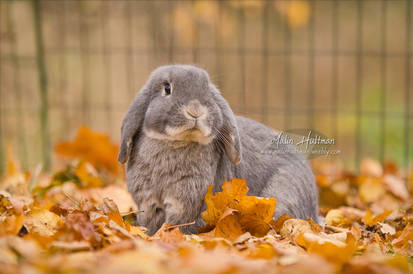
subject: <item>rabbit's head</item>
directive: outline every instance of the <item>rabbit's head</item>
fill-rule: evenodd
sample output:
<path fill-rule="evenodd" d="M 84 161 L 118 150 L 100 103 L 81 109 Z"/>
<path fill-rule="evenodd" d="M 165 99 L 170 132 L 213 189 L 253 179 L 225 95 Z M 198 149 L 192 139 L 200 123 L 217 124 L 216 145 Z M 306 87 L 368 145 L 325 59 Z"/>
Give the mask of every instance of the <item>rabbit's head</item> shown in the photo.
<path fill-rule="evenodd" d="M 125 163 L 129 158 L 135 134 L 142 133 L 148 137 L 168 141 L 195 142 L 206 145 L 216 141 L 221 142 L 229 159 L 236 164 L 240 161 L 240 139 L 234 115 L 228 104 L 217 89 L 211 82 L 206 71 L 198 67 L 187 65 L 170 65 L 160 67 L 152 72 L 149 79 L 135 98 L 130 107 L 123 121 L 122 128 L 122 137 L 120 151 L 118 159 L 121 163 Z"/>

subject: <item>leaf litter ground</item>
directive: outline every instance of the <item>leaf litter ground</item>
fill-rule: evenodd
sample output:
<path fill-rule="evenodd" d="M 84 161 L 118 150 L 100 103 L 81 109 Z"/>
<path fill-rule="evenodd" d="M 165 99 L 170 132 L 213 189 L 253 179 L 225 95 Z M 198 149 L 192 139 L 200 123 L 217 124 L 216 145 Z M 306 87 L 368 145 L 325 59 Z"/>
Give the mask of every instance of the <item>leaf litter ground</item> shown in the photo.
<path fill-rule="evenodd" d="M 214 193 L 209 189 L 205 197 L 207 207 L 202 216 L 206 223 L 198 234 L 183 235 L 178 228 L 187 224 L 174 225 L 164 224 L 155 235 L 150 237 L 145 234 L 145 228 L 134 225 L 135 216 L 139 211 L 127 191 L 121 167 L 116 162 L 117 146 L 111 143 L 107 136 L 82 127 L 73 141 L 56 144 L 56 152 L 65 158 L 64 165 L 57 165 L 54 173 L 45 173 L 38 167 L 29 172 L 21 172 L 10 152 L 8 158 L 8 168 L 0 183 L 0 270 L 5 273 L 29 272 L 34 273 L 231 273 L 389 273 L 402 273 L 411 272 L 413 268 L 413 209 L 412 204 L 413 176 L 405 176 L 392 162 L 382 165 L 371 159 L 366 159 L 362 162 L 359 175 L 345 170 L 338 164 L 331 161 L 315 161 L 313 167 L 320 194 L 320 212 L 326 225 L 320 226 L 310 219 L 300 220 L 284 215 L 277 220 L 271 219 L 277 204 L 275 199 L 247 196 L 248 188 L 245 180 L 237 179 L 224 183 L 222 192 Z"/>

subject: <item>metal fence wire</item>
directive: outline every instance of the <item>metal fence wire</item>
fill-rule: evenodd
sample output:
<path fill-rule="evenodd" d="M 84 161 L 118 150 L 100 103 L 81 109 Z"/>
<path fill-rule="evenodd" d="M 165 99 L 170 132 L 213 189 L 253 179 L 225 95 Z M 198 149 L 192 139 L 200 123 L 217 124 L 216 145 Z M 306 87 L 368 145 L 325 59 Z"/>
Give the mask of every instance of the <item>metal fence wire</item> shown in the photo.
<path fill-rule="evenodd" d="M 108 134 L 115 140 L 120 140 L 120 124 L 129 104 L 152 70 L 159 65 L 173 63 L 186 63 L 197 64 L 206 69 L 235 112 L 260 121 L 275 129 L 310 128 L 334 138 L 341 154 L 337 157 L 349 166 L 356 167 L 364 157 L 372 157 L 382 161 L 393 161 L 405 168 L 411 167 L 413 162 L 412 91 L 412 0 L 369 0 L 243 1 L 94 0 L 56 0 L 12 1 L 0 0 L 0 173 L 5 167 L 6 146 L 12 145 L 26 169 L 42 161 L 47 167 L 54 159 L 53 144 L 60 140 L 71 138 L 82 123 Z"/>

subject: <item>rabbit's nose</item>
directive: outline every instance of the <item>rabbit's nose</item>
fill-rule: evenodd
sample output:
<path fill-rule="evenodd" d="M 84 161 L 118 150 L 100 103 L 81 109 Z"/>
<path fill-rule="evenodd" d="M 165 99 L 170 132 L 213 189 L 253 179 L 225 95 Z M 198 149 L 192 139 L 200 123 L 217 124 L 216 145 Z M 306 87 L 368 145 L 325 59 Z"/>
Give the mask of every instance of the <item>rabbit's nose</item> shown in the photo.
<path fill-rule="evenodd" d="M 197 100 L 192 100 L 184 107 L 183 112 L 185 116 L 189 119 L 197 119 L 207 115 L 208 111 L 206 107 L 200 104 L 201 103 Z"/>
<path fill-rule="evenodd" d="M 198 118 L 203 114 L 198 111 L 188 109 L 187 108 L 186 113 L 193 118 L 197 119 Z"/>

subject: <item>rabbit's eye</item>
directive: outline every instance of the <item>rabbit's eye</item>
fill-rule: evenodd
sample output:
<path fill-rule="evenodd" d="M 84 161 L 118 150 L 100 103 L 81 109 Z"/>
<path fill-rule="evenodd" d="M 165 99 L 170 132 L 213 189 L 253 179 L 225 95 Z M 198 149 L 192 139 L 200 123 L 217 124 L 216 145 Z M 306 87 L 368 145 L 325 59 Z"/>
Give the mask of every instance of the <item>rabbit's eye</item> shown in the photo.
<path fill-rule="evenodd" d="M 169 83 L 165 83 L 164 86 L 164 94 L 166 95 L 170 95 L 171 93 L 172 88 L 170 84 Z"/>

